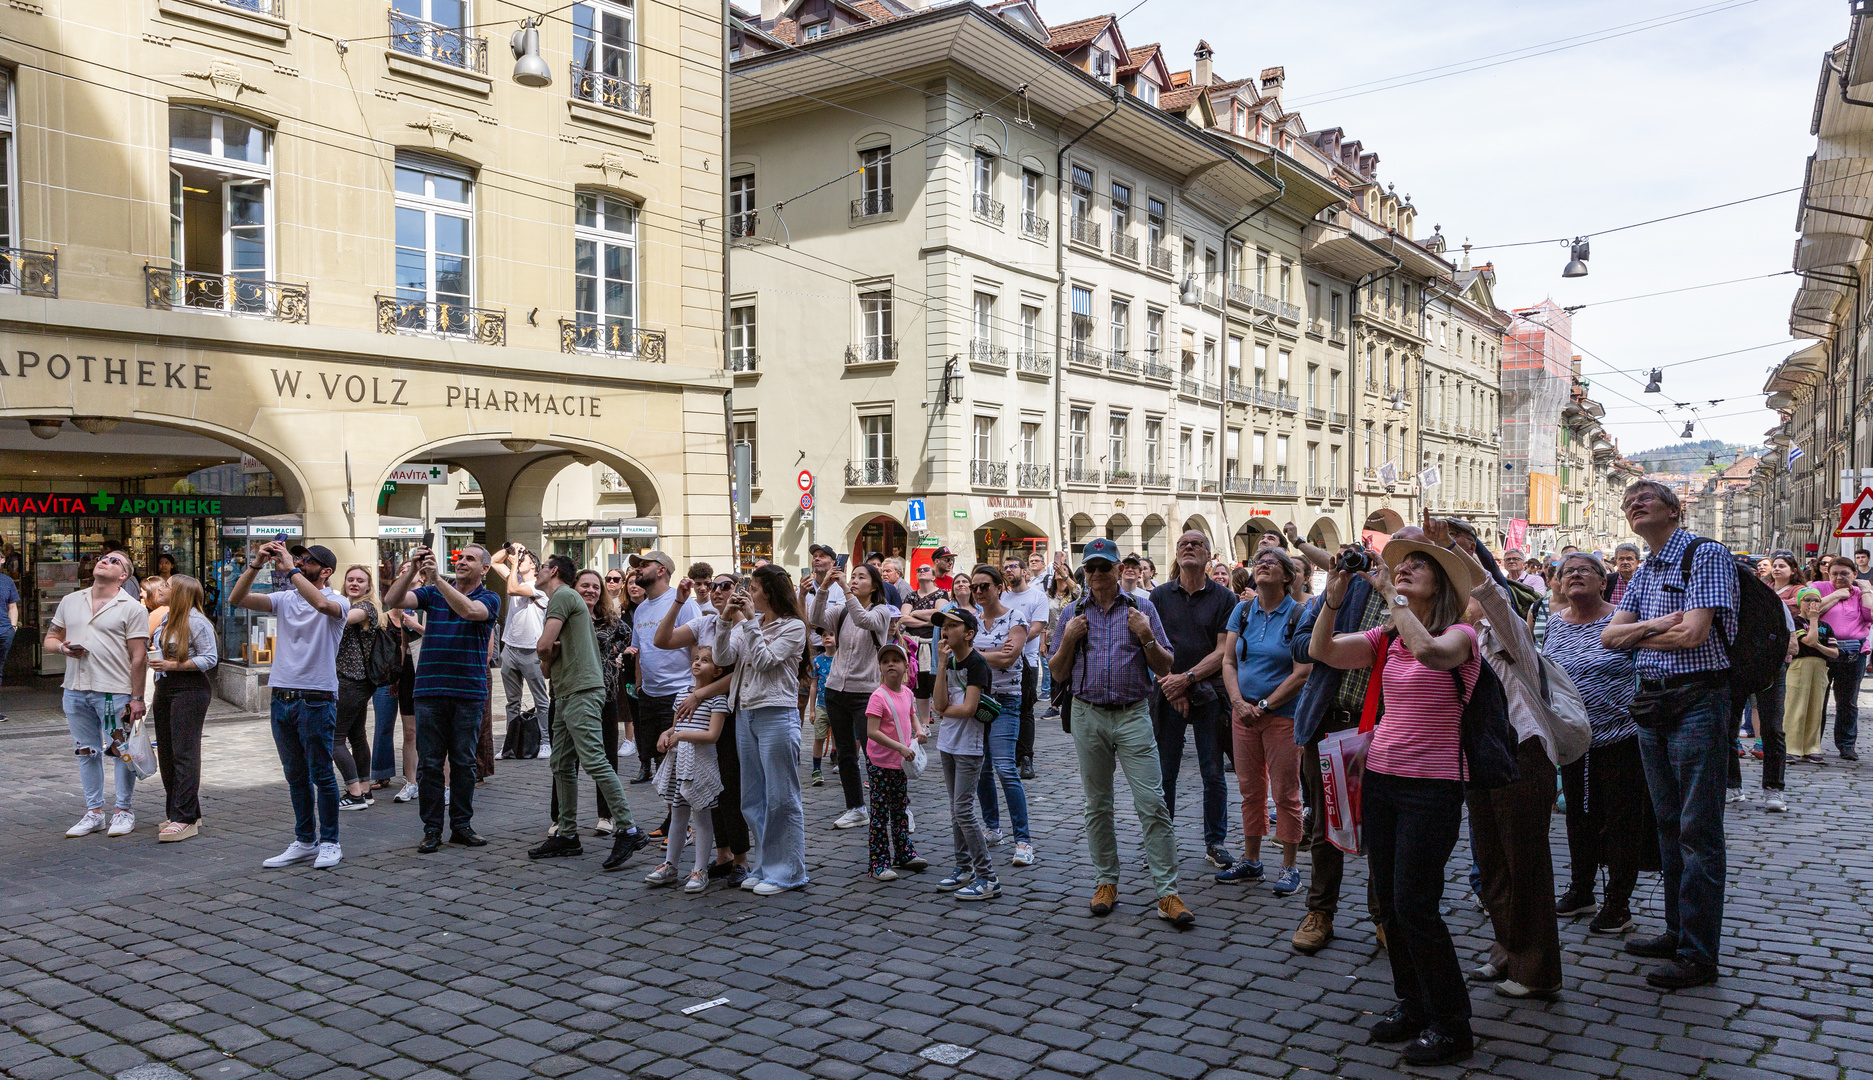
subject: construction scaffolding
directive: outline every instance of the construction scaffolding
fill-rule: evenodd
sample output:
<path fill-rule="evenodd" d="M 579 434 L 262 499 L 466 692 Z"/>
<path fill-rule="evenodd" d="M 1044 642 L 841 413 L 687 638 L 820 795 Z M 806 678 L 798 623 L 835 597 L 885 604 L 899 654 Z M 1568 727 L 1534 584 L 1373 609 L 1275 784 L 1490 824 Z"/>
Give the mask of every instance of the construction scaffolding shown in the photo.
<path fill-rule="evenodd" d="M 1548 298 L 1537 306 L 1513 311 L 1514 320 L 1504 335 L 1501 368 L 1502 467 L 1498 506 L 1505 535 L 1513 518 L 1528 522 L 1528 547 L 1538 548 L 1536 532 L 1559 525 L 1557 439 L 1562 413 L 1572 389 L 1571 315 Z"/>

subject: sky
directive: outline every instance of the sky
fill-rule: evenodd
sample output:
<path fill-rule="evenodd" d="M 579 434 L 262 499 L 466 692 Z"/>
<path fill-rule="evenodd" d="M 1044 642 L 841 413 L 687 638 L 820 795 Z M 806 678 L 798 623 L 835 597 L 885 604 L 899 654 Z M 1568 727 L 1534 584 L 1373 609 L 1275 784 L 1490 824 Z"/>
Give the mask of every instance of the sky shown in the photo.
<path fill-rule="evenodd" d="M 1695 415 L 1697 437 L 1758 444 L 1777 421 L 1760 392 L 1773 365 L 1803 345 L 1788 335 L 1788 314 L 1797 284 L 1791 269 L 1798 192 L 1592 239 L 1587 278 L 1562 279 L 1569 252 L 1562 243 L 1484 250 L 1482 246 L 1574 236 L 1799 186 L 1814 140 L 1809 127 L 1823 55 L 1848 34 L 1845 0 L 1633 0 L 1541 3 L 1267 4 L 1236 0 L 1147 0 L 1120 23 L 1128 47 L 1160 42 L 1173 71 L 1188 68 L 1199 34 L 1211 43 L 1219 78 L 1243 78 L 1275 65 L 1285 66 L 1284 106 L 1299 110 L 1309 131 L 1338 126 L 1380 155 L 1379 178 L 1414 201 L 1420 240 L 1441 223 L 1454 257 L 1466 237 L 1478 247 L 1472 261 L 1496 264 L 1495 300 L 1504 310 L 1540 303 L 1578 304 L 1573 337 L 1609 430 L 1626 453 L 1671 444 Z M 1040 14 L 1051 23 L 1126 10 L 1135 0 L 1039 0 Z M 1499 65 L 1501 54 L 1584 36 L 1605 39 Z M 1646 369 L 1742 349 L 1750 351 L 1665 369 L 1661 395 L 1643 393 Z M 1402 77 L 1420 78 L 1468 61 L 1496 65 L 1398 87 Z M 1740 278 L 1759 279 L 1649 299 L 1606 301 Z"/>

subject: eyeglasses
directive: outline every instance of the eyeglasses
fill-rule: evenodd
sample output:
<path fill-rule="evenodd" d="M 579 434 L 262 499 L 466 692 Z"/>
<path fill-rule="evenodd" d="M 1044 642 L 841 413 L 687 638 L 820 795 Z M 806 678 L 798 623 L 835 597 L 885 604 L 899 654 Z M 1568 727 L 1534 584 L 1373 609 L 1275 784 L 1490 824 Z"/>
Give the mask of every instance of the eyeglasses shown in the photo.
<path fill-rule="evenodd" d="M 604 580 L 609 584 L 623 584 L 624 578 L 620 576 L 609 576 Z"/>
<path fill-rule="evenodd" d="M 1088 573 L 1109 573 L 1113 571 L 1114 567 L 1112 563 L 1098 562 L 1084 562 L 1083 569 Z"/>
<path fill-rule="evenodd" d="M 1590 565 L 1574 565 L 1560 571 L 1559 576 L 1565 578 L 1572 577 L 1603 576 Z"/>

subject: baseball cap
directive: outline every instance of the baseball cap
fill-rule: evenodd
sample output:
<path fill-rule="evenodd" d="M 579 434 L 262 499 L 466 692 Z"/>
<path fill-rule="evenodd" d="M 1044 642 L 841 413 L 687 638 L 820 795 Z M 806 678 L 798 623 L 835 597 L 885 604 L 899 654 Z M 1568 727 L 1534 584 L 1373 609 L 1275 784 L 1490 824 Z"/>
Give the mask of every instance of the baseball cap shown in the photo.
<path fill-rule="evenodd" d="M 895 642 L 888 642 L 880 648 L 878 655 L 880 662 L 889 654 L 895 653 L 901 659 L 909 660 L 907 654 L 902 646 Z"/>
<path fill-rule="evenodd" d="M 829 558 L 837 559 L 837 553 L 831 546 L 823 544 L 815 544 L 809 547 L 809 556 L 823 554 Z"/>
<path fill-rule="evenodd" d="M 1083 564 L 1090 560 L 1099 559 L 1115 565 L 1120 562 L 1120 556 L 1115 542 L 1107 538 L 1096 538 L 1086 543 L 1082 551 L 1081 560 Z"/>
<path fill-rule="evenodd" d="M 337 565 L 337 558 L 330 549 L 322 545 L 315 544 L 304 549 L 305 555 L 328 569 L 335 569 Z"/>
<path fill-rule="evenodd" d="M 675 569 L 672 557 L 663 551 L 653 550 L 646 554 L 633 554 L 629 556 L 629 565 L 634 568 L 639 568 L 652 563 L 661 564 L 671 576 L 675 577 Z"/>
<path fill-rule="evenodd" d="M 936 549 L 932 555 L 932 560 L 947 558 L 956 558 L 955 553 L 945 545 Z"/>
<path fill-rule="evenodd" d="M 934 613 L 931 617 L 932 625 L 940 628 L 947 623 L 952 621 L 961 623 L 971 633 L 977 632 L 979 628 L 979 623 L 973 612 L 965 608 L 955 607 L 950 609 Z"/>
<path fill-rule="evenodd" d="M 1119 562 L 1123 565 L 1142 565 L 1143 560 L 1141 554 L 1134 552 L 1126 554 Z"/>

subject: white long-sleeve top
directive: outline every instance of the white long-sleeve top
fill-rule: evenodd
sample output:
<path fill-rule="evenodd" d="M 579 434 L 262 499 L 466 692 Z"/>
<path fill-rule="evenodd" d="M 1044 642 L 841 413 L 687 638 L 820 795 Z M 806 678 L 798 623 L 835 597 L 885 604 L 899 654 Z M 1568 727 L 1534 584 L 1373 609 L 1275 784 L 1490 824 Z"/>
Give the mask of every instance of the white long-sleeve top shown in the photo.
<path fill-rule="evenodd" d="M 799 669 L 806 640 L 806 626 L 800 619 L 757 616 L 732 624 L 725 619 L 717 620 L 712 656 L 718 666 L 734 665 L 728 701 L 731 709 L 785 706 L 797 709 L 799 701 Z"/>

